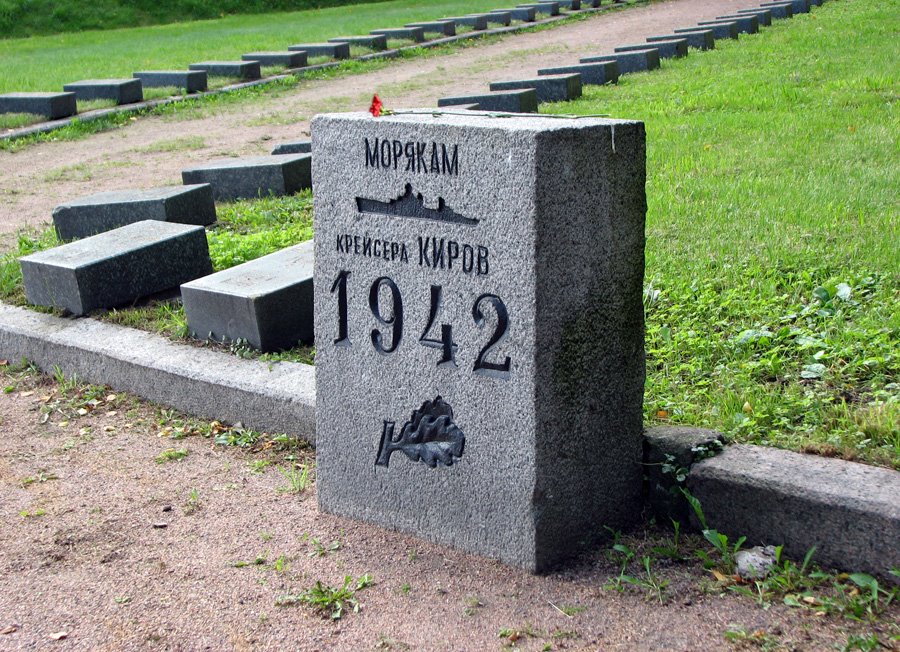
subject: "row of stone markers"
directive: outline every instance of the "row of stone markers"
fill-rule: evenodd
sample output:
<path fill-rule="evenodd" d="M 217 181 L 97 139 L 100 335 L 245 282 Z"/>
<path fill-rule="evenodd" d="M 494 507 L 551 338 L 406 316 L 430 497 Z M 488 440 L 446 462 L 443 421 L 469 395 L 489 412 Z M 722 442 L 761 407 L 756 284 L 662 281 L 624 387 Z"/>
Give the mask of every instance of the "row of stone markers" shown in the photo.
<path fill-rule="evenodd" d="M 271 156 L 240 158 L 212 162 L 182 171 L 184 186 L 103 193 L 58 206 L 53 215 L 56 230 L 62 240 L 84 239 L 22 259 L 27 299 L 33 304 L 57 307 L 78 314 L 118 305 L 183 284 L 182 295 L 189 327 L 194 336 L 219 340 L 241 339 L 264 351 L 287 348 L 312 337 L 312 253 L 309 244 L 294 247 L 210 276 L 203 228 L 216 222 L 215 202 L 293 193 L 311 186 L 311 141 L 305 140 L 277 145 Z M 683 30 L 672 36 L 649 37 L 655 47 L 623 46 L 616 54 L 587 58 L 600 60 L 572 66 L 589 70 L 559 72 L 559 68 L 541 70 L 529 88 L 526 81 L 503 82 L 486 98 L 505 98 L 518 93 L 521 111 L 521 97 L 529 97 L 528 109 L 535 110 L 538 101 L 566 100 L 580 87 L 583 74 L 590 83 L 607 83 L 622 73 L 659 67 L 659 56 L 683 56 L 689 46 Z M 769 3 L 702 23 L 715 29 L 684 30 L 733 38 L 738 33 L 751 33 L 775 17 L 788 17 L 796 11 L 809 11 L 808 0 L 792 0 L 782 3 Z M 144 274 L 115 286 L 125 294 L 109 291 L 111 279 L 126 278 L 128 273 L 110 274 L 110 264 L 141 270 L 153 260 L 165 260 L 168 274 Z M 352 240 L 341 244 L 349 254 L 371 247 L 370 255 L 395 257 L 390 243 Z M 190 260 L 178 258 L 185 237 L 195 244 Z M 398 207 L 415 201 L 409 189 L 406 196 L 395 198 Z M 288 296 L 290 308 L 279 311 L 273 307 Z M 166 231 L 149 220 L 169 223 L 175 231 Z M 468 265 L 475 268 L 475 254 L 473 249 Z M 184 262 L 185 273 L 178 275 L 179 261 Z M 195 267 L 199 256 L 207 264 Z M 466 269 L 465 249 L 461 265 Z"/>
<path fill-rule="evenodd" d="M 737 39 L 740 34 L 752 34 L 758 32 L 760 27 L 770 25 L 773 19 L 791 18 L 795 13 L 809 12 L 811 5 L 820 5 L 823 0 L 785 0 L 763 2 L 758 7 L 740 10 L 705 21 L 700 21 L 697 26 L 677 28 L 670 34 L 647 37 L 646 43 L 617 46 L 613 53 L 583 57 L 577 64 L 540 69 L 535 77 L 525 79 L 491 82 L 487 93 L 472 95 L 446 97 L 438 100 L 438 107 L 454 107 L 462 109 L 522 113 L 537 112 L 539 103 L 569 101 L 582 95 L 582 85 L 600 85 L 617 82 L 620 75 L 659 68 L 661 59 L 687 56 L 689 48 L 704 50 L 714 49 L 715 40 L 726 38 Z"/>
<path fill-rule="evenodd" d="M 0 95 L 0 113 L 22 113 L 38 115 L 53 120 L 77 115 L 77 101 L 106 100 L 122 106 L 143 101 L 143 88 L 176 87 L 188 94 L 207 91 L 209 76 L 225 77 L 247 81 L 260 79 L 262 67 L 282 67 L 289 70 L 299 70 L 307 66 L 310 57 L 326 57 L 334 60 L 349 59 L 351 45 L 378 51 L 386 51 L 388 39 L 400 39 L 423 44 L 431 34 L 439 39 L 454 35 L 459 24 L 476 31 L 487 30 L 490 23 L 507 26 L 514 20 L 534 22 L 538 14 L 558 15 L 561 8 L 576 12 L 582 8 L 581 0 L 565 0 L 561 2 L 541 2 L 483 13 L 408 24 L 401 28 L 382 28 L 373 30 L 366 36 L 334 37 L 323 43 L 290 44 L 285 51 L 267 51 L 247 53 L 238 61 L 207 61 L 189 64 L 188 70 L 136 71 L 130 79 L 90 79 L 65 84 L 62 92 L 9 93 Z M 594 8 L 600 7 L 600 0 L 590 0 L 584 6 Z"/>

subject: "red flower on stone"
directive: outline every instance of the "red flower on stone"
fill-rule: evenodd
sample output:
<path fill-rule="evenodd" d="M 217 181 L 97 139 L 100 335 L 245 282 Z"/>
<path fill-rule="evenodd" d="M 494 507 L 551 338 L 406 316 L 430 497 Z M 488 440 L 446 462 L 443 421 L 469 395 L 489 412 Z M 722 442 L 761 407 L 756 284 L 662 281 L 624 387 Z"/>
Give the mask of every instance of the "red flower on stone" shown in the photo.
<path fill-rule="evenodd" d="M 373 95 L 373 96 L 369 111 L 376 118 L 382 115 L 383 111 L 383 105 L 380 99 L 377 94 Z"/>

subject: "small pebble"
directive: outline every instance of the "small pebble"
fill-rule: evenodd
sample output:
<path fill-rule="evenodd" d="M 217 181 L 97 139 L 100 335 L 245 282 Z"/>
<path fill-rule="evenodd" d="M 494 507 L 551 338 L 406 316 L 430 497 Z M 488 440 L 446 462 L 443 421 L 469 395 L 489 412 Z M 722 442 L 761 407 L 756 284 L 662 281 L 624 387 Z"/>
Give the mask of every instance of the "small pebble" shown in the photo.
<path fill-rule="evenodd" d="M 152 528 L 159 529 L 166 528 L 168 524 L 164 522 L 157 522 L 152 524 Z"/>

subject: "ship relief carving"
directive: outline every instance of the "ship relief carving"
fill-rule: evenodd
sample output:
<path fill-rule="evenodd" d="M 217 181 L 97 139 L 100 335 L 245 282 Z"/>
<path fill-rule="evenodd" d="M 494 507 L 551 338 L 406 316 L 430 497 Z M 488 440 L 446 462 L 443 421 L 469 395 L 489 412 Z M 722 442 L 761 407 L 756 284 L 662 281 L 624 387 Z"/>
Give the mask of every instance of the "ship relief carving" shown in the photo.
<path fill-rule="evenodd" d="M 438 395 L 433 401 L 427 400 L 417 409 L 413 411 L 410 420 L 403 424 L 399 434 L 395 433 L 396 422 L 387 420 L 384 421 L 379 450 L 375 465 L 388 467 L 392 454 L 397 451 L 401 451 L 413 462 L 422 462 L 432 468 L 436 467 L 439 462 L 446 466 L 450 466 L 460 459 L 463 454 L 466 436 L 453 420 L 453 411 L 451 406 Z"/>
<path fill-rule="evenodd" d="M 446 205 L 444 198 L 438 197 L 438 207 L 435 209 L 425 206 L 423 195 L 419 193 L 413 193 L 412 185 L 407 183 L 403 194 L 398 197 L 387 202 L 364 198 L 356 198 L 357 208 L 360 213 L 417 219 L 421 219 L 472 226 L 477 225 L 480 220 L 462 216 Z"/>

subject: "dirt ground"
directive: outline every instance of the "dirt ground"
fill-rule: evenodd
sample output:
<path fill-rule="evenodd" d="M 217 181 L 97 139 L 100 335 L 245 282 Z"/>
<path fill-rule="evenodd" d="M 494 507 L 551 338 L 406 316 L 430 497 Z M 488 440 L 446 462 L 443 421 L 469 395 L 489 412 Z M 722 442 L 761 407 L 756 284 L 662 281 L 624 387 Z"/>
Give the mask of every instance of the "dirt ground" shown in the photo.
<path fill-rule="evenodd" d="M 8 388 L 0 397 L 0 504 L 0 650 L 493 650 L 511 646 L 525 650 L 697 650 L 720 649 L 814 650 L 840 649 L 851 633 L 879 632 L 885 641 L 887 624 L 870 627 L 836 616 L 821 617 L 776 603 L 765 609 L 752 600 L 718 588 L 697 562 L 657 564 L 660 579 L 669 581 L 663 602 L 633 586 L 621 593 L 603 586 L 619 572 L 609 550 L 601 550 L 558 573 L 536 576 L 405 535 L 317 512 L 314 483 L 301 494 L 282 491 L 289 481 L 278 471 L 292 463 L 286 454 L 312 464 L 310 450 L 251 452 L 219 445 L 200 435 L 173 440 L 181 415 L 108 390 L 64 387 L 44 375 L 4 373 L 0 368 L 0 383 Z M 332 586 L 369 574 L 373 584 L 357 593 L 361 609 L 333 622 L 304 605 L 276 606 L 278 597 L 299 593 L 320 581 Z M 647 533 L 626 540 L 635 549 L 661 542 Z M 157 457 L 170 448 L 188 452 L 183 458 L 159 464 Z M 900 606 L 881 620 L 885 624 L 900 617 Z"/>
<path fill-rule="evenodd" d="M 180 170 L 198 163 L 231 156 L 268 154 L 276 142 L 308 136 L 310 116 L 327 111 L 366 110 L 373 93 L 378 92 L 388 108 L 435 106 L 439 97 L 487 91 L 489 82 L 536 74 L 537 68 L 576 63 L 581 56 L 612 52 L 617 45 L 643 42 L 645 38 L 756 4 L 755 0 L 667 0 L 642 7 L 600 14 L 586 20 L 543 31 L 509 36 L 491 44 L 459 50 L 446 56 L 395 62 L 377 71 L 336 79 L 304 82 L 291 91 L 196 114 L 142 118 L 125 127 L 77 141 L 38 144 L 15 153 L 0 152 L 0 245 L 10 246 L 10 234 L 22 227 L 49 223 L 53 208 L 66 200 L 103 191 L 181 184 Z"/>

